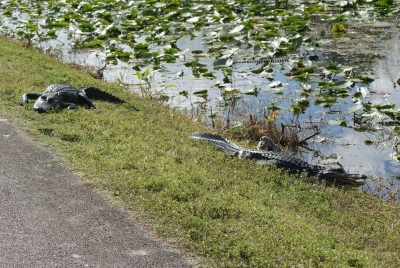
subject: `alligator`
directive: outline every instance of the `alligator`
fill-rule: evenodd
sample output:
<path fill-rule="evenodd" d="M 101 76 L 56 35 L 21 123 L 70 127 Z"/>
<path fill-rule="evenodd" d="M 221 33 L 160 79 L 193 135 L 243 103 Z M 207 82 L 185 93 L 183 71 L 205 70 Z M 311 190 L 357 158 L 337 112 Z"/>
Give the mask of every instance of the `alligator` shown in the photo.
<path fill-rule="evenodd" d="M 86 104 L 88 108 L 96 108 L 90 98 L 107 101 L 114 103 L 124 103 L 124 101 L 112 95 L 97 88 L 93 87 L 85 87 L 75 88 L 71 86 L 64 85 L 58 84 L 53 84 L 48 86 L 43 93 L 29 93 L 23 94 L 22 99 L 20 105 L 27 103 L 29 99 L 37 99 L 33 106 L 34 110 L 40 113 L 45 112 L 57 106 L 61 108 L 65 108 L 75 110 L 78 108 L 78 104 Z"/>
<path fill-rule="evenodd" d="M 266 165 L 270 164 L 274 164 L 277 168 L 281 168 L 287 170 L 291 173 L 304 173 L 309 177 L 316 177 L 318 181 L 325 181 L 327 185 L 346 186 L 359 186 L 364 185 L 367 178 L 367 176 L 363 175 L 347 173 L 342 167 L 327 167 L 309 163 L 297 157 L 285 153 L 269 151 L 255 150 L 243 148 L 233 143 L 219 135 L 213 134 L 196 132 L 191 135 L 192 140 L 193 139 L 203 140 L 211 143 L 226 154 L 230 156 L 237 156 L 241 159 L 250 159 L 255 161 L 260 164 Z"/>
<path fill-rule="evenodd" d="M 287 62 L 289 59 L 289 57 L 285 56 L 281 56 L 277 57 L 275 56 L 271 56 L 269 57 L 265 57 L 258 59 L 239 60 L 233 62 L 233 64 L 253 63 L 257 64 L 264 63 L 269 63 L 267 64 L 276 63 L 280 63 Z"/>

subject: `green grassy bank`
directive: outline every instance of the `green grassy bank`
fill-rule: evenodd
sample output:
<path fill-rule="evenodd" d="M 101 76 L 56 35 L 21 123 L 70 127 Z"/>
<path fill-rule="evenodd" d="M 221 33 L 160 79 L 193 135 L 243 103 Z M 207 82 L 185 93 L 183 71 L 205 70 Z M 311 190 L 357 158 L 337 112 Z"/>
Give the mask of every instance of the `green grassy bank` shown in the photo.
<path fill-rule="evenodd" d="M 127 92 L 118 86 L 101 82 L 68 65 L 0 38 L 0 115 L 28 132 L 39 142 L 47 145 L 58 153 L 62 161 L 72 170 L 81 176 L 86 185 L 92 185 L 125 207 L 133 210 L 138 219 L 159 236 L 183 249 L 191 256 L 200 257 L 204 266 L 233 267 L 281 267 L 290 266 L 321 267 L 400 267 L 400 205 L 384 203 L 358 190 L 346 191 L 311 184 L 291 178 L 276 171 L 268 171 L 252 162 L 225 157 L 222 153 L 203 143 L 188 139 L 188 133 L 204 129 L 177 112 Z M 88 110 L 80 107 L 76 112 L 65 110 L 41 114 L 36 113 L 31 109 L 32 103 L 25 108 L 17 105 L 23 92 L 40 92 L 51 83 L 62 83 L 77 86 L 89 85 L 98 87 L 126 100 L 128 104 L 118 105 L 97 101 L 95 110 Z"/>

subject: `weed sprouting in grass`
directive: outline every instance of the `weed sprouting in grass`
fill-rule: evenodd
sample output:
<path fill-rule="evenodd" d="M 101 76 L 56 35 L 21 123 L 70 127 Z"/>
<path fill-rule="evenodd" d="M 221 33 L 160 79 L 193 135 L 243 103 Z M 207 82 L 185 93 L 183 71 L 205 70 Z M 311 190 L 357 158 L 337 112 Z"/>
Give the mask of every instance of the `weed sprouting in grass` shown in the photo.
<path fill-rule="evenodd" d="M 78 142 L 80 140 L 80 136 L 78 134 L 74 133 L 64 133 L 60 134 L 60 139 L 64 141 L 71 142 Z"/>
<path fill-rule="evenodd" d="M 41 128 L 38 128 L 38 131 L 43 134 L 46 135 L 50 136 L 51 135 L 53 134 L 54 129 L 49 127 L 45 127 Z"/>
<path fill-rule="evenodd" d="M 136 74 L 141 83 L 139 85 L 140 90 L 143 97 L 149 97 L 151 92 L 150 93 L 151 88 L 151 84 L 150 80 L 151 78 L 151 74 L 152 68 L 150 67 L 148 67 L 144 72 L 136 71 Z"/>

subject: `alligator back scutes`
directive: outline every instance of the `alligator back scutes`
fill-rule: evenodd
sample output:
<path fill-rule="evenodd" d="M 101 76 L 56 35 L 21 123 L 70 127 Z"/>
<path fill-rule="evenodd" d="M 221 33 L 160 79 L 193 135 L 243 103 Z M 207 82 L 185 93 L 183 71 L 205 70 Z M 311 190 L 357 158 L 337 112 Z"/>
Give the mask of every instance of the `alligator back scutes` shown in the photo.
<path fill-rule="evenodd" d="M 306 171 L 312 174 L 316 174 L 320 170 L 319 166 L 312 165 L 301 159 L 291 155 L 279 152 L 263 151 L 249 149 L 243 148 L 218 135 L 214 134 L 204 133 L 200 133 L 196 132 L 191 135 L 191 138 L 198 139 L 210 142 L 223 151 L 228 155 L 236 155 L 240 158 L 253 160 L 261 164 L 275 164 L 279 168 L 285 168 L 294 171 Z"/>
<path fill-rule="evenodd" d="M 285 62 L 289 60 L 289 57 L 285 56 L 275 57 L 271 56 L 269 57 L 265 57 L 258 59 L 244 60 L 234 61 L 233 64 L 248 63 L 253 63 L 257 64 L 262 63 L 280 63 Z"/>
<path fill-rule="evenodd" d="M 111 103 L 122 104 L 120 103 L 125 103 L 125 101 L 109 93 L 99 89 L 95 87 L 81 87 L 77 89 L 85 92 L 85 93 L 89 99 L 93 99 L 106 101 Z"/>
<path fill-rule="evenodd" d="M 307 162 L 299 158 L 286 153 L 269 151 L 262 151 L 246 149 L 243 149 L 242 154 L 242 158 L 251 159 L 261 164 L 275 164 L 279 168 L 284 168 L 293 171 L 306 171 L 310 175 L 315 175 L 319 172 L 324 169 L 324 167 L 310 164 Z"/>
<path fill-rule="evenodd" d="M 77 94 L 77 89 L 73 87 L 65 85 L 59 84 L 50 84 L 52 85 L 48 86 L 42 94 L 48 94 L 53 93 L 60 92 L 64 93 Z"/>

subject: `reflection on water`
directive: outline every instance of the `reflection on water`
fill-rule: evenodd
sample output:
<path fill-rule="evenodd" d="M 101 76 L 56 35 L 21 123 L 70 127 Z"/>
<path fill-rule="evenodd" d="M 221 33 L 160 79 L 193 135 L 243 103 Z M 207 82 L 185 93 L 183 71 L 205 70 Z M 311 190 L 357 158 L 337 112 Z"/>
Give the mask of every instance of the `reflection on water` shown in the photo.
<path fill-rule="evenodd" d="M 373 91 L 377 92 L 376 97 L 368 99 L 373 103 L 378 103 L 382 102 L 382 99 L 387 99 L 398 107 L 400 106 L 400 87 L 397 83 L 400 77 L 400 44 L 399 46 L 400 33 L 398 29 L 395 29 L 390 38 L 382 41 L 380 48 L 383 52 L 383 57 L 380 61 L 375 61 L 372 67 L 376 77 L 375 81 L 370 86 Z M 396 154 L 394 147 L 396 141 L 395 137 L 398 136 L 394 133 L 389 131 L 377 138 L 378 143 L 368 151 L 368 155 L 371 155 L 371 160 L 367 163 L 371 165 L 371 169 L 375 174 L 377 176 L 394 178 L 385 183 L 386 185 L 392 182 L 391 188 L 397 188 L 400 184 L 400 165 L 398 161 L 394 159 L 393 154 Z"/>

